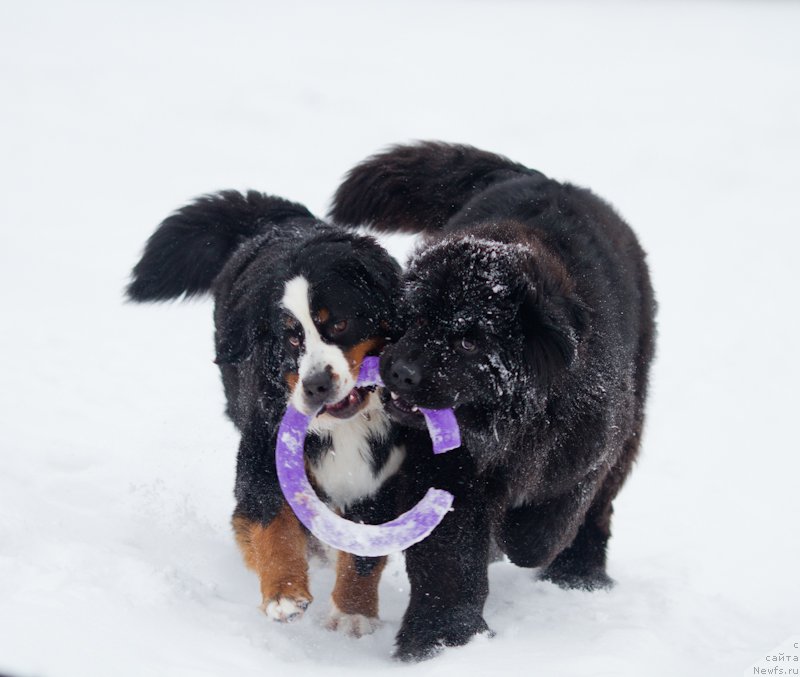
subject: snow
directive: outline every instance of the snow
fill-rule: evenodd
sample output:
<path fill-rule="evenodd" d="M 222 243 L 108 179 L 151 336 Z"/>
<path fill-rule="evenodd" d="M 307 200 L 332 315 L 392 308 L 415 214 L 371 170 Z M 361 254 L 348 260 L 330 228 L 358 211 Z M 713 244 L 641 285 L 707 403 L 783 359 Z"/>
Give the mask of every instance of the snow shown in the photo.
<path fill-rule="evenodd" d="M 192 197 L 214 189 L 254 187 L 300 201 L 320 214 L 347 168 L 387 144 L 423 138 L 468 142 L 593 189 L 620 208 L 648 250 L 660 306 L 660 338 L 642 458 L 617 502 L 609 568 L 618 585 L 609 593 L 564 592 L 505 562 L 492 565 L 485 618 L 497 634 L 410 669 L 416 674 L 736 675 L 800 632 L 798 447 L 796 442 L 797 214 L 791 202 L 800 183 L 799 5 L 785 2 L 435 2 L 176 2 L 33 2 L 4 4 L 0 46 L 4 93 L 0 124 L 2 355 L 0 490 L 0 672 L 18 676 L 391 674 L 403 669 L 388 658 L 409 591 L 399 558 L 390 563 L 381 585 L 383 627 L 359 640 L 324 629 L 334 572 L 320 567 L 311 574 L 314 601 L 302 621 L 283 627 L 260 613 L 257 581 L 240 560 L 229 526 L 237 436 L 222 414 L 223 396 L 213 358 L 209 302 L 140 307 L 122 303 L 121 290 L 145 240 L 163 217 Z M 411 247 L 408 237 L 386 238 L 399 256 Z"/>

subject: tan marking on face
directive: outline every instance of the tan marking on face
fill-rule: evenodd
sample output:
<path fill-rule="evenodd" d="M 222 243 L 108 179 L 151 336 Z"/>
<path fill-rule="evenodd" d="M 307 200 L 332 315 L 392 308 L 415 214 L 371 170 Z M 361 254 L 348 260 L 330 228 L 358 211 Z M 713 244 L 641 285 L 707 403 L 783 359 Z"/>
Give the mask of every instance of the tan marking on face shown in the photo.
<path fill-rule="evenodd" d="M 313 599 L 309 591 L 308 582 L 308 567 L 306 554 L 307 542 L 307 535 L 289 506 L 285 504 L 277 516 L 266 526 L 239 516 L 234 516 L 232 521 L 235 537 L 243 556 L 246 566 L 255 572 L 259 578 L 263 603 L 262 608 L 272 601 L 287 598 L 300 602 L 309 602 Z"/>
<path fill-rule="evenodd" d="M 293 393 L 299 379 L 299 375 L 295 372 L 284 372 L 284 379 L 289 387 L 290 394 Z"/>
<path fill-rule="evenodd" d="M 336 581 L 332 596 L 332 600 L 338 609 L 347 614 L 359 614 L 375 619 L 378 615 L 378 590 L 381 574 L 386 564 L 387 558 L 382 557 L 369 574 L 364 576 L 358 574 L 355 567 L 355 560 L 352 554 L 344 552 L 339 552 L 337 562 Z"/>
<path fill-rule="evenodd" d="M 321 308 L 317 310 L 313 317 L 315 323 L 319 324 L 323 324 L 329 320 L 330 316 L 330 311 L 326 308 Z"/>
<path fill-rule="evenodd" d="M 374 337 L 365 340 L 351 347 L 344 351 L 352 375 L 357 379 L 364 357 L 370 352 L 377 352 L 385 345 L 385 339 L 378 337 Z"/>

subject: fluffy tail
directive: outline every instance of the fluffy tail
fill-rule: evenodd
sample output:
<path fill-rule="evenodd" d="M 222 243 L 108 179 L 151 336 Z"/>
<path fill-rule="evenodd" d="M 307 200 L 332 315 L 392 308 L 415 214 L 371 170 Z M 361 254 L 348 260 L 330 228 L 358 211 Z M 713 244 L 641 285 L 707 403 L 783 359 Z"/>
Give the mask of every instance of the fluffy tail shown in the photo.
<path fill-rule="evenodd" d="M 350 170 L 334 197 L 330 217 L 339 224 L 351 226 L 366 225 L 382 231 L 420 232 L 438 230 L 474 196 L 492 184 L 524 174 L 539 174 L 508 159 L 470 146 L 427 141 L 411 145 L 398 145 L 367 159 Z"/>
<path fill-rule="evenodd" d="M 285 221 L 296 219 L 314 219 L 313 215 L 302 205 L 254 191 L 248 191 L 246 195 L 232 190 L 200 197 L 165 219 L 149 239 L 141 259 L 133 270 L 132 279 L 126 290 L 129 298 L 135 301 L 163 301 L 185 295 L 189 297 L 207 292 L 228 259 L 241 242 Z"/>

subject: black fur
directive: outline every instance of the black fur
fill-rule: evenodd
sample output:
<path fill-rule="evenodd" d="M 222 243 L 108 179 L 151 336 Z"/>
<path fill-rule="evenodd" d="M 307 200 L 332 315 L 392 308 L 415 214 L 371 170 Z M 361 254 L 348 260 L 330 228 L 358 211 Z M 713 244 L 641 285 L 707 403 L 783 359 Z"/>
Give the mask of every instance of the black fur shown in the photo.
<path fill-rule="evenodd" d="M 467 146 L 445 144 L 440 142 L 423 142 L 414 146 L 394 146 L 386 152 L 373 156 L 352 170 L 335 195 L 330 217 L 338 223 L 368 225 L 378 230 L 418 232 L 440 229 L 457 210 L 473 195 L 482 188 L 500 180 L 523 173 L 536 176 L 540 174 L 502 157 Z M 391 166 L 386 164 L 386 157 L 391 157 Z"/>
<path fill-rule="evenodd" d="M 314 223 L 314 217 L 304 206 L 251 190 L 245 195 L 231 190 L 201 197 L 165 219 L 149 239 L 142 259 L 133 270 L 133 279 L 126 290 L 130 299 L 137 301 L 158 301 L 176 298 L 184 294 L 189 297 L 209 291 L 213 281 L 233 252 L 242 242 L 292 219 L 302 223 Z"/>
<path fill-rule="evenodd" d="M 412 323 L 402 338 L 383 353 L 382 374 L 386 385 L 401 396 L 401 403 L 385 405 L 400 421 L 419 426 L 419 417 L 408 412 L 409 404 L 433 408 L 454 407 L 462 432 L 463 448 L 440 457 L 412 453 L 410 501 L 431 484 L 450 489 L 456 496 L 453 510 L 429 538 L 407 551 L 407 565 L 412 585 L 411 601 L 397 640 L 397 655 L 405 660 L 429 657 L 443 645 L 461 644 L 487 628 L 481 614 L 488 589 L 487 568 L 491 538 L 520 566 L 543 567 L 542 576 L 564 586 L 591 589 L 611 585 L 605 570 L 612 502 L 636 458 L 643 424 L 649 365 L 653 354 L 655 304 L 643 252 L 631 230 L 611 207 L 587 190 L 558 182 L 497 156 L 465 146 L 425 143 L 391 149 L 354 168 L 338 191 L 331 215 L 341 224 L 368 224 L 383 230 L 411 229 L 430 233 L 408 265 L 405 300 Z"/>
<path fill-rule="evenodd" d="M 159 301 L 209 292 L 215 297 L 216 355 L 227 399 L 227 412 L 241 433 L 235 489 L 236 503 L 235 515 L 267 525 L 285 503 L 277 479 L 274 456 L 277 430 L 291 391 L 285 375 L 297 372 L 298 354 L 291 344 L 281 301 L 287 281 L 301 274 L 309 281 L 313 306 L 326 309 L 334 316 L 350 318 L 348 328 L 333 343 L 344 350 L 369 338 L 390 340 L 398 334 L 396 311 L 400 290 L 400 266 L 371 238 L 320 222 L 304 206 L 253 191 L 243 195 L 232 190 L 202 197 L 166 219 L 149 239 L 126 293 L 134 301 Z M 371 439 L 373 473 L 378 474 L 388 458 L 387 444 L 398 441 L 394 428 L 386 438 Z M 352 509 L 363 520 L 384 521 L 388 518 L 366 498 Z M 310 432 L 307 438 L 307 450 L 314 461 L 330 451 L 329 442 Z M 394 499 L 378 493 L 377 504 L 394 506 Z M 359 568 L 367 572 L 373 563 L 361 563 Z M 393 493 L 395 489 L 387 485 L 386 492 Z"/>

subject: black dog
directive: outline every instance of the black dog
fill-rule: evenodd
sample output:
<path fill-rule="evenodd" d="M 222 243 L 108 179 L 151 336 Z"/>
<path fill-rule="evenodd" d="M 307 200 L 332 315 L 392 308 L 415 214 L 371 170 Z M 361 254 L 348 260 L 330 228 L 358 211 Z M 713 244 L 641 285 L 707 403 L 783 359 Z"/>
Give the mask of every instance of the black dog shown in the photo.
<path fill-rule="evenodd" d="M 395 315 L 400 293 L 400 267 L 372 238 L 320 223 L 304 206 L 255 192 L 228 191 L 200 198 L 166 219 L 148 241 L 143 257 L 134 270 L 128 294 L 134 301 L 159 301 L 209 292 L 215 297 L 216 355 L 227 398 L 227 412 L 242 434 L 238 458 L 233 526 L 247 565 L 259 574 L 264 611 L 277 621 L 299 618 L 310 601 L 306 558 L 307 534 L 283 499 L 277 480 L 274 457 L 277 428 L 289 401 L 306 413 L 324 406 L 310 427 L 305 453 L 312 479 L 323 496 L 349 519 L 380 523 L 395 516 L 392 478 L 403 461 L 405 451 L 396 426 L 388 418 L 374 389 L 354 387 L 363 357 L 376 354 L 399 331 Z M 330 625 L 355 635 L 372 631 L 377 614 L 377 587 L 386 558 L 358 558 L 342 553 L 339 557 Z"/>
<path fill-rule="evenodd" d="M 393 394 L 386 406 L 396 419 L 412 426 L 420 419 L 414 407 L 454 407 L 462 432 L 464 448 L 436 458 L 420 454 L 410 478 L 421 489 L 434 484 L 456 494 L 454 510 L 429 538 L 407 551 L 407 566 L 412 586 L 411 600 L 397 639 L 398 657 L 415 660 L 434 654 L 441 645 L 459 645 L 488 628 L 481 614 L 488 591 L 487 556 L 491 537 L 518 566 L 543 567 L 542 576 L 565 587 L 592 589 L 610 586 L 605 567 L 613 500 L 634 463 L 642 430 L 649 366 L 654 350 L 654 300 L 643 252 L 631 230 L 611 207 L 587 190 L 553 180 L 502 157 L 465 146 L 425 143 L 394 148 L 355 167 L 337 193 L 331 215 L 340 224 L 366 224 L 385 231 L 426 231 L 430 236 L 411 261 L 406 277 L 406 303 L 415 321 L 397 343 L 385 349 L 381 375 Z"/>

